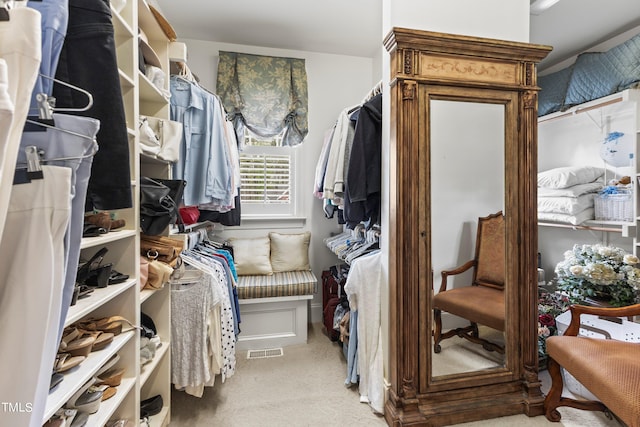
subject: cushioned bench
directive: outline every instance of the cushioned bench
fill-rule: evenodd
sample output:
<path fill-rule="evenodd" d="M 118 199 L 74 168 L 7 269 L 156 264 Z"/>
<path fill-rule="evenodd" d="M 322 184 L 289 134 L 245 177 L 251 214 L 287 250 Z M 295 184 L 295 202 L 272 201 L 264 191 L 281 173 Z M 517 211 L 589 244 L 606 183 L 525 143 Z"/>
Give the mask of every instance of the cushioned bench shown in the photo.
<path fill-rule="evenodd" d="M 239 299 L 244 299 L 311 295 L 317 291 L 317 279 L 312 271 L 294 271 L 292 272 L 279 272 L 272 275 L 239 276 L 237 286 Z"/>
<path fill-rule="evenodd" d="M 250 350 L 280 347 L 298 344 L 303 344 L 307 342 L 308 307 L 308 300 L 312 299 L 317 289 L 317 280 L 312 271 L 296 271 L 294 272 L 279 272 L 272 275 L 240 276 L 238 282 L 238 294 L 241 313 L 241 331 L 236 346 L 237 350 Z"/>
<path fill-rule="evenodd" d="M 307 343 L 308 304 L 317 290 L 317 279 L 310 268 L 308 260 L 308 250 L 310 233 L 294 234 L 269 233 L 269 237 L 245 239 L 229 239 L 234 249 L 234 259 L 239 269 L 237 287 L 241 318 L 240 329 L 236 350 L 253 350 L 287 346 Z"/>

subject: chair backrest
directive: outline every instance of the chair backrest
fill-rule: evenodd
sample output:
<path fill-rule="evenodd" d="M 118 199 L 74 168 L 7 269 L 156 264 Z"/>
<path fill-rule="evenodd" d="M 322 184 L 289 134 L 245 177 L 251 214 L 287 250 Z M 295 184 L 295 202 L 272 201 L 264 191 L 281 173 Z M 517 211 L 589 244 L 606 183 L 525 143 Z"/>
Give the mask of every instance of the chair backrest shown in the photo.
<path fill-rule="evenodd" d="M 486 217 L 480 217 L 478 223 L 475 258 L 476 264 L 474 271 L 473 284 L 495 288 L 503 289 L 505 278 L 505 226 L 504 217 L 501 211 Z"/>

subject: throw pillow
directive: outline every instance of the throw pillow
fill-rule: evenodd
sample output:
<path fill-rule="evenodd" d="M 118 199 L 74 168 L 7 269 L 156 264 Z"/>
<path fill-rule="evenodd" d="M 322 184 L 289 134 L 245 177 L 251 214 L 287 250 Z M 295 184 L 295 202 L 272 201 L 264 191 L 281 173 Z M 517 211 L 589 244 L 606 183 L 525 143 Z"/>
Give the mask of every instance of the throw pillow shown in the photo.
<path fill-rule="evenodd" d="M 271 264 L 274 272 L 295 271 L 310 270 L 308 252 L 311 233 L 307 232 L 299 234 L 285 234 L 270 232 L 269 236 L 271 243 Z"/>
<path fill-rule="evenodd" d="M 269 237 L 261 237 L 259 238 L 230 238 L 229 242 L 233 249 L 234 264 L 238 275 L 272 275 L 273 272 L 270 260 L 270 241 Z"/>

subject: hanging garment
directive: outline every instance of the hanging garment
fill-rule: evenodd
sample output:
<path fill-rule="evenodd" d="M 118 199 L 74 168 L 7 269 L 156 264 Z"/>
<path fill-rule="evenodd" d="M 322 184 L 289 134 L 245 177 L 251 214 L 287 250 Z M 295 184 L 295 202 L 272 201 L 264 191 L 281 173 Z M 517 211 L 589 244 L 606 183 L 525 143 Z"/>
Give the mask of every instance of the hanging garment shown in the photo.
<path fill-rule="evenodd" d="M 351 309 L 358 311 L 357 330 L 357 353 L 359 373 L 359 391 L 362 401 L 368 402 L 373 410 L 383 414 L 384 397 L 383 357 L 381 323 L 381 290 L 384 278 L 382 268 L 382 251 L 356 258 L 350 268 L 345 287 Z"/>
<path fill-rule="evenodd" d="M 224 112 L 221 105 L 215 96 L 196 85 L 174 75 L 171 79 L 171 119 L 183 123 L 184 136 L 179 159 L 174 166 L 174 178 L 186 180 L 188 184 L 184 193 L 184 204 L 188 206 L 208 204 L 231 206 L 235 190 L 232 186 L 232 171 L 226 141 Z"/>
<path fill-rule="evenodd" d="M 20 139 L 25 119 L 28 113 L 30 96 L 37 76 L 41 58 L 41 25 L 39 12 L 31 9 L 22 7 L 9 10 L 10 20 L 0 22 L 0 57 L 6 65 L 6 77 L 5 82 L 10 101 L 13 105 L 13 119 L 8 130 L 8 136 L 0 148 L 0 237 L 1 239 L 9 202 Z"/>
<path fill-rule="evenodd" d="M 236 359 L 235 354 L 235 350 L 236 336 L 234 326 L 234 310 L 224 271 L 219 265 L 218 261 L 214 261 L 203 255 L 190 251 L 183 251 L 181 255 L 185 262 L 212 275 L 213 279 L 213 284 L 221 293 L 221 309 L 220 324 L 221 334 L 222 360 L 223 362 L 220 371 L 222 382 L 231 377 L 235 372 Z"/>
<path fill-rule="evenodd" d="M 38 427 L 42 425 L 52 370 L 58 347 L 57 330 L 60 320 L 62 288 L 64 281 L 64 238 L 70 216 L 71 169 L 66 167 L 42 166 L 43 179 L 34 180 L 30 183 L 14 186 L 11 196 L 4 235 L 0 243 L 0 334 L 2 341 L 0 352 L 0 402 L 32 403 L 31 411 L 2 411 L 2 425 Z"/>
<path fill-rule="evenodd" d="M 346 178 L 346 195 L 344 205 L 344 213 L 347 227 L 353 228 L 359 223 L 365 221 L 371 225 L 379 223 L 381 190 L 381 163 L 382 141 L 382 94 L 378 94 L 363 105 L 359 112 Z"/>
<path fill-rule="evenodd" d="M 220 372 L 219 359 L 212 356 L 218 351 L 221 338 L 215 325 L 214 314 L 221 311 L 214 309 L 221 304 L 221 293 L 213 282 L 214 278 L 210 273 L 202 271 L 200 279 L 188 284 L 172 285 L 171 300 L 172 320 L 171 324 L 172 334 L 171 346 L 172 364 L 171 374 L 173 383 L 178 390 L 185 388 L 188 393 L 200 398 L 205 385 L 212 384 L 215 374 Z"/>
<path fill-rule="evenodd" d="M 70 196 L 72 201 L 72 213 L 65 239 L 65 277 L 62 301 L 62 314 L 56 336 L 61 339 L 67 313 L 71 303 L 79 260 L 84 221 L 84 212 L 85 202 L 91 171 L 93 156 L 98 148 L 96 137 L 100 124 L 97 119 L 53 113 L 53 119 L 57 129 L 43 128 L 44 132 L 24 132 L 20 143 L 21 149 L 18 156 L 18 162 L 26 162 L 24 147 L 35 146 L 42 150 L 44 154 L 43 160 L 66 158 L 66 160 L 51 161 L 47 164 L 68 167 L 72 171 Z M 78 135 L 71 134 L 66 131 L 77 133 Z"/>
<path fill-rule="evenodd" d="M 27 2 L 27 6 L 40 12 L 41 16 L 42 46 L 42 57 L 39 70 L 40 74 L 37 79 L 31 96 L 30 115 L 37 114 L 38 105 L 36 101 L 36 95 L 42 93 L 51 96 L 53 91 L 53 81 L 52 79 L 55 75 L 67 28 L 69 15 L 68 6 L 68 0 L 43 0 L 41 1 L 31 1 Z"/>
<path fill-rule="evenodd" d="M 129 145 L 126 120 L 119 78 L 110 5 L 108 0 L 69 0 L 69 18 L 68 27 L 56 74 L 57 79 L 79 87 L 91 93 L 93 97 L 93 106 L 88 110 L 73 114 L 98 119 L 101 123 L 97 138 L 100 149 L 94 158 L 89 185 L 85 210 L 89 211 L 93 209 L 110 210 L 132 207 L 131 180 L 129 166 Z M 54 83 L 54 93 L 57 107 L 77 108 L 86 104 L 86 96 L 68 87 Z"/>

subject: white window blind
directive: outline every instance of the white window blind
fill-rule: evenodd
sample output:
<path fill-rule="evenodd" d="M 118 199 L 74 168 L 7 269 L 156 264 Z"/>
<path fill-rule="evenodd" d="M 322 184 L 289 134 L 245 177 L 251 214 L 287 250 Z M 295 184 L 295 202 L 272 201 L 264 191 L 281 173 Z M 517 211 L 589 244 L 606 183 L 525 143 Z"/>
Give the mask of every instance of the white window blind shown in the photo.
<path fill-rule="evenodd" d="M 251 154 L 240 154 L 240 161 L 241 183 L 241 201 L 242 205 L 251 204 L 282 205 L 287 205 L 291 204 L 292 185 L 291 178 L 291 155 Z"/>

